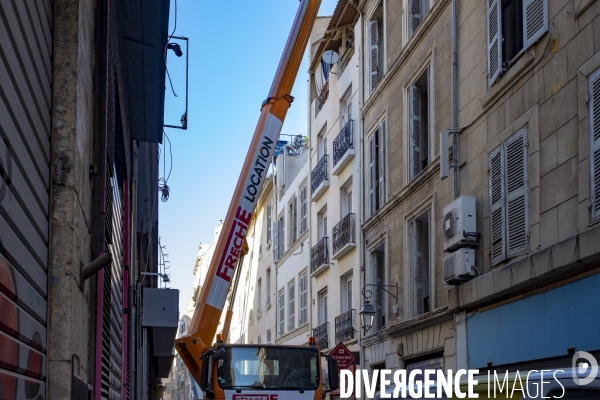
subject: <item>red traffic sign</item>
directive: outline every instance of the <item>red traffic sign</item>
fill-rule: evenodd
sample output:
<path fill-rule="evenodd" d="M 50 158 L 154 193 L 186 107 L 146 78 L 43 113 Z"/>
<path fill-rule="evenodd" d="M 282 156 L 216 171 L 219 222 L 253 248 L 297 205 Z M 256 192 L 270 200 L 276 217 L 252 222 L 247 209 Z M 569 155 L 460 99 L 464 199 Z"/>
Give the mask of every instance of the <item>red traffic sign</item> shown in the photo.
<path fill-rule="evenodd" d="M 352 365 L 355 360 L 355 358 L 351 351 L 341 342 L 328 354 L 332 357 L 337 361 L 338 366 L 338 370 L 347 369 L 351 365 Z"/>

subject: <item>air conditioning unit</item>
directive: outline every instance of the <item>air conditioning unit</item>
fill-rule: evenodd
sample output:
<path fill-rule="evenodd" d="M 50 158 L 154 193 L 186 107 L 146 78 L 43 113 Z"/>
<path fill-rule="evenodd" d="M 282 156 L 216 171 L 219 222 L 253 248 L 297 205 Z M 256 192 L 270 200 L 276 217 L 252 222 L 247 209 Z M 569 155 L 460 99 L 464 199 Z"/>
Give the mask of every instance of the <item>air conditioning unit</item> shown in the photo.
<path fill-rule="evenodd" d="M 445 207 L 443 213 L 444 217 L 443 222 L 444 246 L 444 251 L 451 252 L 463 247 L 478 247 L 480 234 L 476 232 L 476 201 L 474 196 L 461 196 Z"/>
<path fill-rule="evenodd" d="M 443 259 L 444 284 L 457 285 L 474 278 L 476 270 L 475 263 L 475 250 L 470 248 L 461 248 Z"/>

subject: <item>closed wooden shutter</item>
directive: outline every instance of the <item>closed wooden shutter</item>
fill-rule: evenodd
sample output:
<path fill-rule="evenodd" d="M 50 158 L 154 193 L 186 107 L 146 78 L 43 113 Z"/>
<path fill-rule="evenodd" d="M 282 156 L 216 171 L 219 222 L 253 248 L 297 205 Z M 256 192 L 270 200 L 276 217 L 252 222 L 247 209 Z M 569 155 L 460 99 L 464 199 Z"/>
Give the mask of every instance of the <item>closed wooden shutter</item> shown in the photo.
<path fill-rule="evenodd" d="M 385 323 L 384 318 L 384 309 L 383 311 L 384 304 L 383 291 L 379 288 L 375 288 L 375 297 L 374 306 L 376 311 L 375 320 L 375 330 L 378 331 L 382 329 Z M 382 285 L 385 283 L 384 268 L 384 261 L 383 252 L 376 251 L 373 252 L 374 270 L 374 284 L 378 285 Z"/>
<path fill-rule="evenodd" d="M 266 209 L 267 223 L 267 234 L 266 232 L 267 238 L 267 243 L 271 243 L 272 215 L 272 208 L 271 204 L 268 204 Z"/>
<path fill-rule="evenodd" d="M 373 20 L 368 22 L 369 48 L 369 61 L 370 87 L 370 92 L 373 92 L 378 83 L 379 79 L 379 20 Z"/>
<path fill-rule="evenodd" d="M 523 0 L 523 45 L 525 50 L 538 40 L 542 35 L 548 31 L 548 0 Z"/>
<path fill-rule="evenodd" d="M 279 259 L 284 254 L 286 250 L 285 247 L 285 240 L 284 242 L 285 236 L 285 227 L 284 216 L 282 216 L 279 220 L 278 228 L 279 230 L 278 234 L 279 238 L 278 250 L 279 252 Z"/>
<path fill-rule="evenodd" d="M 417 29 L 421 22 L 423 13 L 422 7 L 421 0 L 409 0 L 410 4 L 410 19 L 409 23 L 410 29 L 410 36 L 412 36 Z"/>
<path fill-rule="evenodd" d="M 588 119 L 589 127 L 589 149 L 590 181 L 590 195 L 591 221 L 597 221 L 600 217 L 600 69 L 590 76 L 588 85 L 589 109 L 589 115 Z"/>
<path fill-rule="evenodd" d="M 300 198 L 301 208 L 301 215 L 300 219 L 301 219 L 300 227 L 301 233 L 304 233 L 307 229 L 307 187 L 305 184 L 301 189 L 300 195 L 301 199 Z"/>
<path fill-rule="evenodd" d="M 424 278 L 423 280 L 425 264 L 424 243 L 423 244 L 424 236 L 424 222 L 415 219 L 412 224 L 412 250 L 413 254 L 414 298 L 415 303 L 414 312 L 415 316 L 423 315 L 424 309 Z"/>
<path fill-rule="evenodd" d="M 273 241 L 273 254 L 274 262 L 277 262 L 279 258 L 279 253 L 278 226 L 278 222 L 276 219 L 273 223 L 273 236 L 274 234 Z"/>
<path fill-rule="evenodd" d="M 505 242 L 504 240 L 505 234 L 504 217 L 505 213 L 504 206 L 504 165 L 502 153 L 502 146 L 500 146 L 489 155 L 489 166 L 490 176 L 489 180 L 490 202 L 491 210 L 490 215 L 491 237 L 491 251 L 492 266 L 502 261 L 506 258 Z"/>
<path fill-rule="evenodd" d="M 385 202 L 385 122 L 381 121 L 378 131 L 377 155 L 378 159 L 377 161 L 378 166 L 377 170 L 378 174 L 378 208 L 382 207 Z"/>
<path fill-rule="evenodd" d="M 506 191 L 507 197 L 506 201 L 507 217 L 507 257 L 513 256 L 526 250 L 528 243 L 528 220 L 527 155 L 526 136 L 527 128 L 523 128 L 519 132 L 508 139 L 505 145 L 506 161 Z"/>
<path fill-rule="evenodd" d="M 296 241 L 298 232 L 298 228 L 297 207 L 297 198 L 295 195 L 293 198 L 293 206 L 292 204 L 293 209 L 293 213 L 292 218 L 293 218 L 292 225 L 292 239 L 291 243 L 293 243 Z"/>
<path fill-rule="evenodd" d="M 502 71 L 502 43 L 501 20 L 501 13 L 500 0 L 487 0 L 487 45 L 488 67 L 488 85 L 491 87 Z"/>
<path fill-rule="evenodd" d="M 409 90 L 410 102 L 410 117 L 409 121 L 410 125 L 410 136 L 411 140 L 410 155 L 410 178 L 413 179 L 421 170 L 421 132 L 422 128 L 421 113 L 421 91 L 419 87 L 415 85 L 411 85 Z"/>
<path fill-rule="evenodd" d="M 295 329 L 295 286 L 294 282 L 291 282 L 288 287 L 288 301 L 289 303 L 288 320 L 289 323 L 288 330 L 291 331 Z"/>
<path fill-rule="evenodd" d="M 369 216 L 374 215 L 377 209 L 376 200 L 376 171 L 375 167 L 376 151 L 376 142 L 375 144 L 376 132 L 370 136 L 369 141 Z"/>

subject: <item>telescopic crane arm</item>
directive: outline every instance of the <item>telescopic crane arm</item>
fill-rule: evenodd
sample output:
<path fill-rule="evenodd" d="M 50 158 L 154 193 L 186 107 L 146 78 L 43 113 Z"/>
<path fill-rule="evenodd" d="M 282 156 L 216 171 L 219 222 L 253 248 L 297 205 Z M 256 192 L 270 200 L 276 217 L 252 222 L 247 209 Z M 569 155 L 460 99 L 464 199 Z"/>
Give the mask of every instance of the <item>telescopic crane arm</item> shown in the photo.
<path fill-rule="evenodd" d="M 259 119 L 229 208 L 215 250 L 215 255 L 212 259 L 201 294 L 192 319 L 188 336 L 176 339 L 176 349 L 197 382 L 201 382 L 201 356 L 210 346 L 215 336 L 238 261 L 266 174 L 271 163 L 280 132 L 288 110 L 293 100 L 290 94 L 298 72 L 322 0 L 302 0 L 299 7 L 267 99 L 263 102 Z"/>

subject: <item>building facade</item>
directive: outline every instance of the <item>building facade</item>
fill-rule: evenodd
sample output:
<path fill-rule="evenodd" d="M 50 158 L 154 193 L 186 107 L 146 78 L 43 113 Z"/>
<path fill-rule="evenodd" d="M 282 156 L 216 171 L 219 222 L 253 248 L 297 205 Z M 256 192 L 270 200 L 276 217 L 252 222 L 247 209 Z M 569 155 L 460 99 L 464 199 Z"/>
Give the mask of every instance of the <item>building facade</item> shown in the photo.
<path fill-rule="evenodd" d="M 0 396 L 4 399 L 154 398 L 158 388 L 156 380 L 164 371 L 162 364 L 170 365 L 172 355 L 152 343 L 153 327 L 140 305 L 153 295 L 145 291 L 159 286 L 157 276 L 144 276 L 141 272 L 158 273 L 158 209 L 156 188 L 158 180 L 158 149 L 162 139 L 165 66 L 163 50 L 166 45 L 170 1 L 151 1 L 151 11 L 144 13 L 140 4 L 130 1 L 60 1 L 0 2 L 3 35 L 0 114 L 0 245 L 0 349 Z M 157 28 L 151 32 L 141 29 L 150 18 Z M 174 336 L 178 311 L 175 307 L 172 320 Z"/>

